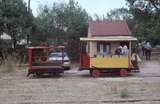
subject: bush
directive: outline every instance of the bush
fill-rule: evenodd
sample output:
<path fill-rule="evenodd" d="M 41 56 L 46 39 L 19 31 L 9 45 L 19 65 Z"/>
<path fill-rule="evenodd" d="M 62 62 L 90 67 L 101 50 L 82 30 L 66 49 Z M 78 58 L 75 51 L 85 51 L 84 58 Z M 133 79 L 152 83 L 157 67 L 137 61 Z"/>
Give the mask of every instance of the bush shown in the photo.
<path fill-rule="evenodd" d="M 123 98 L 129 97 L 129 94 L 127 89 L 123 89 L 120 94 L 120 97 Z"/>
<path fill-rule="evenodd" d="M 155 48 L 160 48 L 160 45 L 156 45 Z"/>

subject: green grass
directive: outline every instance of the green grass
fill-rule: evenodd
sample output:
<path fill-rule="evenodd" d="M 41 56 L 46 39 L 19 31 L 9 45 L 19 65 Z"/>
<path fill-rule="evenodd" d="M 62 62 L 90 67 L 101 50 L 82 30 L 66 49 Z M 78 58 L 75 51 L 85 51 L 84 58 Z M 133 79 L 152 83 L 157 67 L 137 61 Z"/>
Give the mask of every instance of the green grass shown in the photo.
<path fill-rule="evenodd" d="M 129 93 L 127 89 L 123 89 L 120 93 L 120 97 L 122 98 L 126 98 L 129 97 Z"/>

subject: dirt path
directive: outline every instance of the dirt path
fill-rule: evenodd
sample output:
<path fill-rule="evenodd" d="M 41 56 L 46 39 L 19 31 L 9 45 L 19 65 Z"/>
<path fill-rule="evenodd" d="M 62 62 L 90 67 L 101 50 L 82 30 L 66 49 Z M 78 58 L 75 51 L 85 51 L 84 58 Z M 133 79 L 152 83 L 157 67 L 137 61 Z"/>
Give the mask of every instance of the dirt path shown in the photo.
<path fill-rule="evenodd" d="M 141 73 L 137 74 L 134 74 L 129 77 L 125 78 L 115 77 L 104 77 L 95 79 L 95 78 L 90 78 L 87 71 L 81 72 L 76 71 L 78 70 L 72 70 L 67 72 L 63 75 L 58 77 L 36 78 L 25 78 L 26 72 L 25 70 L 17 71 L 13 73 L 5 74 L 0 78 L 0 104 L 152 104 L 160 104 L 160 65 L 158 61 L 145 61 L 141 66 Z M 121 94 L 126 89 L 128 97 L 124 98 L 121 98 Z"/>
<path fill-rule="evenodd" d="M 155 76 L 160 77 L 160 61 L 152 60 L 154 61 L 144 61 L 144 63 L 142 63 L 141 68 L 141 73 L 138 73 L 142 76 L 150 76 L 157 77 Z"/>

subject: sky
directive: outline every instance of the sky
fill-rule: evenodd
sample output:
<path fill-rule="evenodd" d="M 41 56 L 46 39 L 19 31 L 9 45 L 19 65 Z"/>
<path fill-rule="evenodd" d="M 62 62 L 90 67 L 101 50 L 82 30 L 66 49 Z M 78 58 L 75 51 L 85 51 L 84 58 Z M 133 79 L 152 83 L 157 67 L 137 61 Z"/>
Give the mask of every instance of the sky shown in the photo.
<path fill-rule="evenodd" d="M 80 6 L 86 10 L 89 14 L 89 15 L 94 16 L 96 14 L 97 14 L 101 16 L 108 14 L 106 13 L 113 9 L 124 7 L 128 7 L 126 5 L 126 1 L 124 0 L 76 0 Z M 41 5 L 46 5 L 46 4 L 50 6 L 52 6 L 53 2 L 67 2 L 70 0 L 31 0 L 31 8 L 34 15 L 37 16 L 38 12 L 38 7 Z M 27 2 L 29 0 L 23 0 Z"/>

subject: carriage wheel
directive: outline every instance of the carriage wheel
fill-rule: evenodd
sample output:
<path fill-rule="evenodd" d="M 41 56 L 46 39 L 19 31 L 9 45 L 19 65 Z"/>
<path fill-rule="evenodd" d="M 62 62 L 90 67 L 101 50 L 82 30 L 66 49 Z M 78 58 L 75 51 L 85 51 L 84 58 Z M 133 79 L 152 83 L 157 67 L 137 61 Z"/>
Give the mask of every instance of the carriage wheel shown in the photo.
<path fill-rule="evenodd" d="M 121 69 L 120 72 L 120 76 L 123 77 L 128 77 L 128 73 L 127 69 Z"/>
<path fill-rule="evenodd" d="M 96 78 L 100 77 L 101 75 L 100 71 L 98 70 L 92 70 L 91 73 L 92 76 Z"/>

